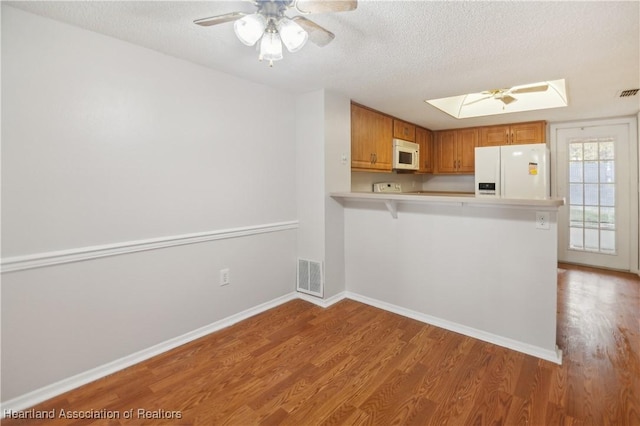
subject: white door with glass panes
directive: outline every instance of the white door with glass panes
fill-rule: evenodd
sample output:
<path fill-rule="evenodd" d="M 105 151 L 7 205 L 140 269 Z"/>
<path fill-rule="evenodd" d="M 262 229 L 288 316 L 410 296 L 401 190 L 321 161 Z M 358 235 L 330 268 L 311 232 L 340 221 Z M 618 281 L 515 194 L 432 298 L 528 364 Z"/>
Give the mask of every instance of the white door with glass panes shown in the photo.
<path fill-rule="evenodd" d="M 559 242 L 558 253 L 560 261 L 624 270 L 630 270 L 630 161 L 631 155 L 628 124 L 612 124 L 610 125 L 589 125 L 556 129 L 556 180 L 557 196 L 565 198 L 566 203 L 559 211 L 558 220 Z"/>

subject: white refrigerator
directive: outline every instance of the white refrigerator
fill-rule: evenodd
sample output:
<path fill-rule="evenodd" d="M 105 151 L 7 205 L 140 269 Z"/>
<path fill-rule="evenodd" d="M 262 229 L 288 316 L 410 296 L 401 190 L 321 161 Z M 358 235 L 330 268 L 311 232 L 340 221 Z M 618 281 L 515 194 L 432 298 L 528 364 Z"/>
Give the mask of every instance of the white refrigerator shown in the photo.
<path fill-rule="evenodd" d="M 539 144 L 511 145 L 486 147 L 475 147 L 475 191 L 476 197 L 492 197 L 530 199 L 546 199 L 550 197 L 550 153 L 545 143 Z"/>

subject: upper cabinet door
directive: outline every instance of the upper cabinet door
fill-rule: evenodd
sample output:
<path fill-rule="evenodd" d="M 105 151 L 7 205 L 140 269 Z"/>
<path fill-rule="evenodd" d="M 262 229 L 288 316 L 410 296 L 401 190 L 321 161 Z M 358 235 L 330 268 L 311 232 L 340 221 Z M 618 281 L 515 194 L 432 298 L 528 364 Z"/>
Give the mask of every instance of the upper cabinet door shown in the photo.
<path fill-rule="evenodd" d="M 475 149 L 478 145 L 479 141 L 479 130 L 476 128 L 461 129 L 436 132 L 436 141 L 434 150 L 435 162 L 434 174 L 473 174 L 475 170 Z"/>
<path fill-rule="evenodd" d="M 352 169 L 369 170 L 377 170 L 392 171 L 392 133 L 393 127 L 392 118 L 388 116 L 352 103 L 351 108 L 351 163 Z"/>
<path fill-rule="evenodd" d="M 456 133 L 455 129 L 450 131 L 441 131 L 436 133 L 435 154 L 435 173 L 456 173 L 457 171 L 456 140 Z"/>
<path fill-rule="evenodd" d="M 546 121 L 537 121 L 539 122 L 534 122 L 515 124 L 511 124 L 511 144 L 525 144 L 546 143 Z"/>
<path fill-rule="evenodd" d="M 510 138 L 510 126 L 506 125 L 507 126 L 494 126 L 484 127 L 480 128 L 480 139 L 479 146 L 483 147 L 490 146 L 495 146 L 508 145 Z"/>
<path fill-rule="evenodd" d="M 460 129 L 457 133 L 457 149 L 458 165 L 457 172 L 464 174 L 473 174 L 475 170 L 475 149 L 478 145 L 478 135 L 479 133 L 477 128 L 470 128 L 466 129 Z"/>
<path fill-rule="evenodd" d="M 416 143 L 418 143 L 420 147 L 419 155 L 420 157 L 420 161 L 418 173 L 433 173 L 433 133 L 427 129 L 416 127 Z"/>
<path fill-rule="evenodd" d="M 395 138 L 413 142 L 416 140 L 416 126 L 410 123 L 405 122 L 400 120 L 394 119 L 393 122 L 393 137 Z"/>

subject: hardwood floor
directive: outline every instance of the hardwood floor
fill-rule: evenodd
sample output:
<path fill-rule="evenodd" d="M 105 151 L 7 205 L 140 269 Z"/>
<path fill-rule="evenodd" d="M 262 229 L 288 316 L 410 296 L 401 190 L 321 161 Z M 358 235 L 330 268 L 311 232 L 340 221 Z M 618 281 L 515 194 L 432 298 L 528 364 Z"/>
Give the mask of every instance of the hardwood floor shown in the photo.
<path fill-rule="evenodd" d="M 558 343 L 564 354 L 561 366 L 348 300 L 324 310 L 299 299 L 36 406 L 34 413 L 55 410 L 55 420 L 30 420 L 4 419 L 2 425 L 79 424 L 111 425 L 128 424 L 217 425 L 355 425 L 365 424 L 468 425 L 640 425 L 640 281 L 637 276 L 560 264 L 558 308 Z M 63 409 L 68 414 L 119 414 L 119 419 L 80 420 L 59 418 Z M 139 418 L 141 414 L 160 418 Z"/>

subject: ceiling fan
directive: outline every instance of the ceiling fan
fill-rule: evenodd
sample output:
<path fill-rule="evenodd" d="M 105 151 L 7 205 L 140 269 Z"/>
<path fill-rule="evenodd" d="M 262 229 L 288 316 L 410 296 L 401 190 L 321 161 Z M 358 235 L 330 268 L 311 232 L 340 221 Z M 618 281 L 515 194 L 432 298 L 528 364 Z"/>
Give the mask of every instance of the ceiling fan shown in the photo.
<path fill-rule="evenodd" d="M 511 94 L 521 94 L 539 92 L 545 92 L 550 86 L 544 82 L 544 84 L 540 84 L 524 86 L 516 86 L 506 89 L 493 89 L 481 92 L 481 94 L 486 96 L 480 98 L 464 104 L 463 106 L 467 106 L 482 101 L 489 99 L 495 99 L 501 101 L 504 105 L 508 105 L 513 102 L 519 100 Z"/>
<path fill-rule="evenodd" d="M 249 0 L 257 7 L 257 11 L 251 15 L 244 12 L 233 12 L 221 15 L 195 20 L 195 24 L 203 26 L 210 26 L 234 21 L 234 30 L 236 35 L 243 44 L 253 46 L 260 40 L 258 47 L 260 60 L 268 60 L 271 67 L 273 62 L 282 59 L 282 43 L 289 52 L 295 52 L 301 49 L 308 39 L 318 46 L 323 47 L 332 41 L 335 37 L 333 33 L 310 20 L 300 15 L 289 18 L 284 14 L 288 9 L 293 8 L 302 14 L 350 11 L 357 8 L 357 0 Z"/>

